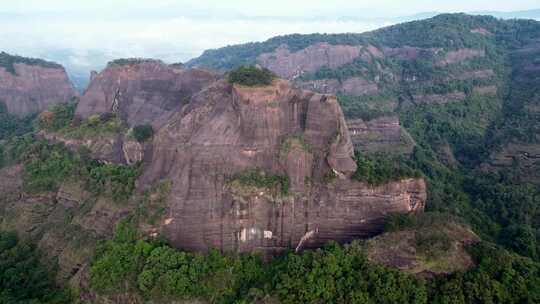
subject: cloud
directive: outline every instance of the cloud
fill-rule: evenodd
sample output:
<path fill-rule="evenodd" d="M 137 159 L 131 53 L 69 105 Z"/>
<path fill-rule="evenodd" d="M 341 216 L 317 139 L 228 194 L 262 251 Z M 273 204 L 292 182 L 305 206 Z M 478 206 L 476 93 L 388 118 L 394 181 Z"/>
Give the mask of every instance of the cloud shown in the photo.
<path fill-rule="evenodd" d="M 12 24 L 11 29 L 0 33 L 0 38 L 4 41 L 10 41 L 9 49 L 33 53 L 44 48 L 61 48 L 74 50 L 78 56 L 86 56 L 85 50 L 98 49 L 112 56 L 123 57 L 147 57 L 166 56 L 165 60 L 174 61 L 185 61 L 200 54 L 204 49 L 215 48 L 231 44 L 265 40 L 273 36 L 294 33 L 305 33 L 324 32 L 328 33 L 349 32 L 361 32 L 374 29 L 383 24 L 374 22 L 328 20 L 318 21 L 310 19 L 294 18 L 285 20 L 278 18 L 197 18 L 180 16 L 175 18 L 165 19 L 154 19 L 138 21 L 134 20 L 123 21 L 105 20 L 92 21 L 54 20 L 45 19 L 39 22 Z"/>

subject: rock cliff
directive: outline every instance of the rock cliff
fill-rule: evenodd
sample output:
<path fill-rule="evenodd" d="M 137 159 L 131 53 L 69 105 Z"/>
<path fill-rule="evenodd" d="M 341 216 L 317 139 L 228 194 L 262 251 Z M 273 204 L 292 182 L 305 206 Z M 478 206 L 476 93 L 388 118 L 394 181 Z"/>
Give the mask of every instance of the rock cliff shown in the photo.
<path fill-rule="evenodd" d="M 147 59 L 124 59 L 111 62 L 101 73 L 93 76 L 91 82 L 81 98 L 75 114 L 85 119 L 94 114 L 112 112 L 117 112 L 125 123 L 130 126 L 142 124 L 151 124 L 155 127 L 159 127 L 165 123 L 172 114 L 186 104 L 194 93 L 217 79 L 217 74 L 207 71 L 196 69 L 186 69 L 178 65 L 167 65 L 160 61 Z"/>
<path fill-rule="evenodd" d="M 33 59 L 10 55 L 3 52 L 0 55 L 0 102 L 4 102 L 9 113 L 19 116 L 23 116 L 40 112 L 46 109 L 52 104 L 70 101 L 77 93 L 73 87 L 63 67 L 57 64 L 37 59 Z"/>
<path fill-rule="evenodd" d="M 194 96 L 190 104 L 175 115 L 155 136 L 152 158 L 138 184 L 147 186 L 160 180 L 169 180 L 172 184 L 167 214 L 162 224 L 165 235 L 176 246 L 192 250 L 206 250 L 213 247 L 226 251 L 260 251 L 270 253 L 288 248 L 319 247 L 331 239 L 346 242 L 359 237 L 367 237 L 380 231 L 382 220 L 387 213 L 394 212 L 408 213 L 423 209 L 426 196 L 424 182 L 420 179 L 409 179 L 390 183 L 376 187 L 351 180 L 349 176 L 357 169 L 353 157 L 353 148 L 343 114 L 334 96 L 319 94 L 294 88 L 287 80 L 275 80 L 271 86 L 251 88 L 219 81 Z"/>

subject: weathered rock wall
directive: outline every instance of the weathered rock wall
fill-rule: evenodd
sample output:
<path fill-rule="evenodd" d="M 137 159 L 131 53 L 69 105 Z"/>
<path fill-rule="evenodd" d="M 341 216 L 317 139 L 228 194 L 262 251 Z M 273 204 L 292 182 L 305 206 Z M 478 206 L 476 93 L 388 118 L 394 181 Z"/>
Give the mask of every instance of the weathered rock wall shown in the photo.
<path fill-rule="evenodd" d="M 77 93 L 73 87 L 64 69 L 60 68 L 44 67 L 36 65 L 30 65 L 19 63 L 14 63 L 14 74 L 0 66 L 0 101 L 4 102 L 9 113 L 19 116 L 23 116 L 40 112 L 47 109 L 50 105 L 58 103 L 70 101 L 72 97 L 77 96 Z"/>
<path fill-rule="evenodd" d="M 330 240 L 345 242 L 379 232 L 384 215 L 391 212 L 411 212 L 424 209 L 425 187 L 423 180 L 412 179 L 376 187 L 350 180 L 349 176 L 356 170 L 351 142 L 343 115 L 335 97 L 296 89 L 285 80 L 277 80 L 270 87 L 250 88 L 218 82 L 195 96 L 189 106 L 177 114 L 157 134 L 154 141 L 153 157 L 140 181 L 140 185 L 147 185 L 162 179 L 170 180 L 172 184 L 167 216 L 163 223 L 165 235 L 176 246 L 192 250 L 206 250 L 213 247 L 226 251 L 259 251 L 270 253 L 297 246 L 304 239 L 302 246 L 319 246 Z M 252 187 L 235 182 L 235 174 L 257 168 L 270 175 L 288 176 L 290 187 L 289 193 L 276 193 L 265 187 Z"/>
<path fill-rule="evenodd" d="M 212 72 L 195 69 L 185 69 L 176 65 L 168 65 L 156 60 L 147 60 L 136 63 L 126 64 L 109 64 L 107 68 L 93 77 L 91 82 L 81 98 L 76 111 L 76 115 L 85 118 L 95 114 L 113 112 L 118 112 L 125 123 L 130 126 L 145 124 L 151 124 L 155 127 L 160 127 L 170 118 L 173 113 L 189 102 L 192 95 L 208 84 L 216 80 L 218 75 Z"/>

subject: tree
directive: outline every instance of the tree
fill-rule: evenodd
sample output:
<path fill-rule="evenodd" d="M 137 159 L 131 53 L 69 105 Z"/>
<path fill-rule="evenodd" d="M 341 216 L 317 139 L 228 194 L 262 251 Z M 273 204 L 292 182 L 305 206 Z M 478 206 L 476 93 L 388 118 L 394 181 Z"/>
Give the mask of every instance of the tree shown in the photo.
<path fill-rule="evenodd" d="M 150 125 L 138 125 L 133 128 L 133 135 L 136 140 L 141 143 L 146 141 L 153 136 L 154 132 L 152 126 Z"/>

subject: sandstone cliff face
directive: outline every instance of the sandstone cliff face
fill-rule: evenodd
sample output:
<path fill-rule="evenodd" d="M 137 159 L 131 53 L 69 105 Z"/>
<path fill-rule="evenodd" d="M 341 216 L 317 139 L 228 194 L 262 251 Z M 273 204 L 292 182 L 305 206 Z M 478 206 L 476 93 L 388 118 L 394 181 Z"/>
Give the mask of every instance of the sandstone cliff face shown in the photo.
<path fill-rule="evenodd" d="M 76 111 L 76 115 L 85 118 L 95 114 L 111 112 L 118 112 L 125 123 L 130 126 L 141 124 L 152 124 L 155 128 L 163 125 L 174 112 L 180 110 L 189 100 L 193 94 L 217 79 L 217 75 L 211 72 L 195 69 L 185 69 L 177 65 L 168 65 L 156 60 L 143 60 L 135 62 L 129 62 L 120 64 L 114 63 L 109 64 L 107 68 L 100 73 L 93 76 L 90 85 L 81 98 Z"/>
<path fill-rule="evenodd" d="M 164 234 L 176 246 L 192 250 L 206 250 L 214 247 L 226 251 L 259 251 L 270 253 L 287 248 L 320 246 L 330 239 L 344 242 L 374 234 L 380 230 L 383 217 L 390 212 L 413 212 L 423 209 L 426 194 L 423 180 L 411 179 L 375 187 L 348 179 L 356 168 L 351 141 L 343 115 L 335 97 L 309 92 L 294 88 L 285 80 L 277 80 L 269 87 L 250 88 L 218 81 L 195 96 L 187 107 L 177 113 L 155 136 L 152 158 L 138 184 L 147 185 L 160 180 L 169 180 L 172 184 L 166 219 L 162 222 Z M 235 176 L 256 168 L 267 175 L 288 176 L 289 192 L 278 192 L 268 187 L 245 184 Z"/>
<path fill-rule="evenodd" d="M 379 90 L 377 84 L 368 81 L 362 78 L 358 77 L 353 77 L 342 81 L 335 79 L 325 79 L 306 81 L 297 81 L 296 84 L 301 88 L 314 91 L 321 93 L 328 94 L 343 94 L 353 96 L 359 96 L 377 93 Z"/>
<path fill-rule="evenodd" d="M 362 152 L 367 153 L 381 152 L 388 153 L 411 153 L 414 146 L 414 141 L 405 129 L 400 126 L 399 117 L 396 115 L 389 115 L 380 117 L 367 121 L 360 119 L 348 120 L 349 131 L 353 143 L 356 149 Z"/>
<path fill-rule="evenodd" d="M 73 87 L 64 69 L 60 67 L 46 67 L 21 63 L 13 63 L 13 73 L 4 67 L 0 67 L 0 101 L 4 102 L 7 108 L 8 112 L 18 116 L 24 116 L 30 114 L 37 113 L 47 109 L 50 105 L 58 103 L 70 101 L 72 97 L 77 96 L 77 93 Z"/>
<path fill-rule="evenodd" d="M 284 78 L 291 79 L 295 78 L 307 72 L 314 72 L 323 67 L 336 68 L 345 64 L 353 62 L 357 57 L 361 56 L 363 47 L 362 46 L 332 45 L 325 43 L 318 43 L 297 52 L 291 52 L 287 45 L 283 45 L 271 53 L 261 54 L 258 58 L 258 62 L 263 66 L 271 70 L 279 76 Z"/>

